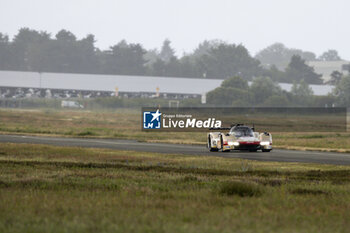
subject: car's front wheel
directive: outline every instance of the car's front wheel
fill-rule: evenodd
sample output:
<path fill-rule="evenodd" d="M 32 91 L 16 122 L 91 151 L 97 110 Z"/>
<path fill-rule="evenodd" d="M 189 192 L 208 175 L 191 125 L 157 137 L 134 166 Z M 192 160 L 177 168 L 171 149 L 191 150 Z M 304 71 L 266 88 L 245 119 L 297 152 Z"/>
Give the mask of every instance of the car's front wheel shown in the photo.
<path fill-rule="evenodd" d="M 219 150 L 216 148 L 212 148 L 211 143 L 211 139 L 209 135 L 207 142 L 207 148 L 208 148 L 210 152 L 216 152 Z"/>
<path fill-rule="evenodd" d="M 228 152 L 231 150 L 224 150 L 224 143 L 222 135 L 220 135 L 220 140 L 221 148 L 221 152 Z"/>
<path fill-rule="evenodd" d="M 262 149 L 262 152 L 270 152 L 272 150 L 270 149 Z"/>

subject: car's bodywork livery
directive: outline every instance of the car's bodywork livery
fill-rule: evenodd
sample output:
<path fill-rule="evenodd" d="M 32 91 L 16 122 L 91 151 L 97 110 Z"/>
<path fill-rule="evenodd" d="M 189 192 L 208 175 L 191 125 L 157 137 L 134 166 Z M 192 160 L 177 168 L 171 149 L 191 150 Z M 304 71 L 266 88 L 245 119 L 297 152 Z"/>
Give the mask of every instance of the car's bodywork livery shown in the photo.
<path fill-rule="evenodd" d="M 210 151 L 224 151 L 222 152 L 233 150 L 248 150 L 254 152 L 258 150 L 262 150 L 264 152 L 270 152 L 272 149 L 272 135 L 266 132 L 262 133 L 255 132 L 254 127 L 250 127 L 242 124 L 236 124 L 229 128 L 212 128 L 211 130 L 215 131 L 220 130 L 228 130 L 228 133 L 218 132 L 212 132 L 208 133 L 207 138 L 207 146 Z"/>

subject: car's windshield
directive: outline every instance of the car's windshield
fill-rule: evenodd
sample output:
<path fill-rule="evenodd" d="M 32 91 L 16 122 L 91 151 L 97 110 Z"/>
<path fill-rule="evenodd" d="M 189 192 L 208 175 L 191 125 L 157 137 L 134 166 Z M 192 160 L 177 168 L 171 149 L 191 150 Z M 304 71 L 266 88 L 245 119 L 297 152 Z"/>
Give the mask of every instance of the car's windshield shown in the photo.
<path fill-rule="evenodd" d="M 253 135 L 253 130 L 251 128 L 247 127 L 236 127 L 231 129 L 230 134 L 234 135 L 236 137 L 252 137 Z"/>

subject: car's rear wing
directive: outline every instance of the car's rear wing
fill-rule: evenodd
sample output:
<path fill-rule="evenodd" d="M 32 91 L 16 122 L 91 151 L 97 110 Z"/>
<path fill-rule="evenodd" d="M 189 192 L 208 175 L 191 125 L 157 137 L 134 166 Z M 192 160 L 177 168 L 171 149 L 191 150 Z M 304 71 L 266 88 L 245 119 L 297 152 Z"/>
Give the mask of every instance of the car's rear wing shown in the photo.
<path fill-rule="evenodd" d="M 209 128 L 209 130 L 229 130 L 232 128 L 225 128 L 222 127 L 218 128 Z"/>
<path fill-rule="evenodd" d="M 231 127 L 227 128 L 225 127 L 213 128 L 209 128 L 209 130 L 231 130 L 232 127 L 239 126 L 247 126 L 244 124 L 238 123 L 240 124 L 231 124 Z M 250 128 L 254 131 L 255 131 L 255 127 L 253 123 L 253 126 Z"/>

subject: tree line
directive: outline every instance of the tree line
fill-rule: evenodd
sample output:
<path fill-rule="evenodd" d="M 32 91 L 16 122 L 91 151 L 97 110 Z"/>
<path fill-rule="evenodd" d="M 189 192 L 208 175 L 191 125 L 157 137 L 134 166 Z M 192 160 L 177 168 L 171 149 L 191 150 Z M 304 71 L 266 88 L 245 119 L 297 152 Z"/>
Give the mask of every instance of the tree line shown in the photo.
<path fill-rule="evenodd" d="M 275 43 L 257 53 L 255 57 L 261 62 L 264 67 L 271 67 L 273 66 L 280 70 L 286 69 L 292 57 L 296 55 L 300 57 L 306 61 L 340 61 L 343 59 L 339 55 L 337 51 L 332 49 L 326 51 L 317 57 L 315 53 L 308 51 L 304 51 L 299 49 L 287 48 L 284 44 L 280 43 Z"/>
<path fill-rule="evenodd" d="M 35 72 L 78 73 L 99 74 L 132 75 L 143 75 L 173 77 L 203 78 L 226 79 L 233 76 L 239 76 L 246 80 L 252 80 L 256 77 L 268 77 L 273 81 L 290 83 L 304 81 L 310 84 L 322 84 L 321 75 L 315 73 L 312 67 L 306 64 L 307 60 L 318 59 L 331 60 L 340 58 L 334 50 L 328 51 L 317 59 L 313 53 L 287 49 L 283 44 L 275 44 L 259 52 L 254 58 L 243 45 L 230 44 L 219 40 L 205 41 L 199 44 L 193 52 L 178 57 L 171 45 L 171 41 L 166 39 L 163 43 L 160 50 L 155 49 L 147 50 L 139 43 L 129 43 L 123 40 L 103 51 L 94 46 L 96 41 L 94 35 L 90 34 L 80 40 L 70 31 L 62 30 L 53 36 L 49 33 L 44 31 L 38 31 L 27 28 L 21 28 L 11 41 L 7 35 L 0 33 L 0 70 L 30 71 Z"/>
<path fill-rule="evenodd" d="M 227 79 L 222 82 L 221 86 L 207 93 L 207 102 L 216 106 L 223 106 L 244 107 L 248 106 L 269 107 L 346 107 L 350 106 L 350 75 L 342 75 L 340 79 L 336 81 L 334 91 L 326 96 L 315 96 L 308 83 L 303 80 L 294 83 L 290 91 L 282 90 L 280 86 L 269 77 L 259 77 L 254 79 L 249 86 L 248 82 L 241 77 L 237 76 Z"/>

